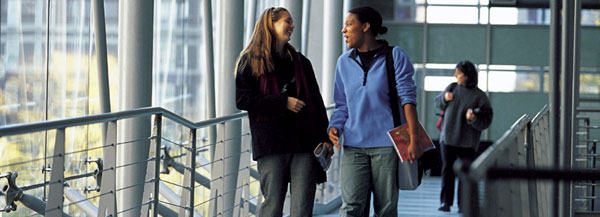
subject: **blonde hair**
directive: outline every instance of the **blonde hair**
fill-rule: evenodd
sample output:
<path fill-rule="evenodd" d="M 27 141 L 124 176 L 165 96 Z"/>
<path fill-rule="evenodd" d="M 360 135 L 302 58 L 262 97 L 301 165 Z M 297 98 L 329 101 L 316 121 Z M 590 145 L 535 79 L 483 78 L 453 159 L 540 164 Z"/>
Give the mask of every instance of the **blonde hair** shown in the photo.
<path fill-rule="evenodd" d="M 259 77 L 263 75 L 267 72 L 273 71 L 274 65 L 272 55 L 272 49 L 276 42 L 275 33 L 273 23 L 280 19 L 283 11 L 289 13 L 284 7 L 271 7 L 263 12 L 256 24 L 251 38 L 247 46 L 240 54 L 238 58 L 235 70 L 237 74 L 239 69 L 243 69 L 248 65 L 252 68 L 252 73 L 255 77 Z M 292 46 L 288 44 L 285 46 Z"/>

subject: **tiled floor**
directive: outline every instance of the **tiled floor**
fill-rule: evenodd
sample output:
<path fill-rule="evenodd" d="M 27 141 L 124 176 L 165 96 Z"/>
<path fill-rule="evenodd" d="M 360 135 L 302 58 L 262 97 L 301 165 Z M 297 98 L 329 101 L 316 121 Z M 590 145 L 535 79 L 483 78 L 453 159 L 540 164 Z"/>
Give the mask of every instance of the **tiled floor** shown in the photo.
<path fill-rule="evenodd" d="M 443 212 L 436 210 L 439 206 L 439 197 L 441 185 L 441 181 L 439 177 L 425 177 L 417 190 L 413 191 L 401 191 L 399 197 L 399 202 L 398 209 L 399 217 L 448 217 L 452 216 L 457 217 L 462 216 L 457 212 L 458 208 L 456 204 L 451 208 L 451 212 Z M 331 213 L 333 214 L 314 216 L 317 217 L 336 217 L 340 215 L 337 213 Z M 373 216 L 373 209 L 371 208 L 371 216 Z"/>

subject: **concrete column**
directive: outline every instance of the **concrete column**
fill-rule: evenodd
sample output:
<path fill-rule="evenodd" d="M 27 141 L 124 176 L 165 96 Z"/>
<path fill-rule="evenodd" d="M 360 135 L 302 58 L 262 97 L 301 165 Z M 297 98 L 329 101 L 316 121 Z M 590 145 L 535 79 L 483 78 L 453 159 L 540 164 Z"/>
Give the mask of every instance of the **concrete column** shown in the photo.
<path fill-rule="evenodd" d="M 311 0 L 303 0 L 302 6 L 301 37 L 301 45 L 300 50 L 302 54 L 307 55 L 307 49 L 308 45 L 307 45 L 309 33 L 309 28 L 310 8 L 310 4 Z"/>
<path fill-rule="evenodd" d="M 119 2 L 119 53 L 118 58 L 120 79 L 119 88 L 119 111 L 151 106 L 152 100 L 152 62 L 153 40 L 153 0 L 128 0 Z M 143 189 L 143 185 L 147 163 L 138 163 L 146 161 L 149 151 L 150 117 L 142 117 L 118 121 L 119 127 L 118 140 L 120 144 L 117 148 L 117 167 L 124 165 L 132 165 L 117 169 L 117 189 L 128 188 L 117 193 L 117 211 L 129 210 L 118 216 L 129 217 L 139 216 Z"/>
<path fill-rule="evenodd" d="M 281 6 L 286 8 L 290 13 L 293 19 L 294 27 L 295 25 L 294 30 L 292 34 L 291 38 L 292 39 L 288 42 L 293 46 L 298 50 L 301 49 L 302 27 L 302 22 L 303 22 L 302 18 L 303 0 L 280 0 L 280 4 Z"/>
<path fill-rule="evenodd" d="M 202 10 L 203 18 L 203 40 L 205 51 L 205 66 L 206 74 L 207 114 L 207 118 L 211 119 L 216 117 L 215 92 L 215 76 L 214 60 L 213 37 L 213 33 L 212 10 L 211 0 L 203 0 Z M 212 146 L 211 151 L 211 157 L 214 156 L 214 145 L 216 142 L 216 128 L 213 126 L 209 128 L 208 137 L 209 135 L 209 144 Z"/>
<path fill-rule="evenodd" d="M 341 31 L 343 23 L 343 19 L 344 13 L 342 12 L 343 6 L 343 1 L 325 1 L 323 9 L 324 10 L 323 23 L 323 58 L 322 79 L 321 90 L 324 102 L 326 106 L 333 103 L 333 88 L 335 69 L 338 58 L 342 51 L 342 35 Z"/>
<path fill-rule="evenodd" d="M 104 1 L 96 0 L 92 0 L 92 6 L 94 15 L 95 39 L 97 67 L 98 73 L 99 90 L 101 113 L 108 113 L 111 111 L 110 104 L 109 79 L 108 75 L 107 56 L 106 35 L 104 5 Z M 106 136 L 107 125 L 106 123 L 102 125 L 102 142 L 106 141 L 105 135 Z"/>
<path fill-rule="evenodd" d="M 342 26 L 344 21 L 344 20 L 347 13 L 352 9 L 353 9 L 352 4 L 353 6 L 353 1 L 351 0 L 344 0 L 343 3 L 342 20 Z M 343 40 L 341 41 L 342 45 L 342 52 L 346 52 L 348 49 L 348 48 Z M 341 26 L 340 28 L 342 28 Z"/>
<path fill-rule="evenodd" d="M 249 0 L 247 1 L 248 5 L 245 7 L 247 8 L 246 15 L 246 22 L 244 42 L 244 47 L 248 44 L 252 36 L 253 32 L 256 22 L 256 14 L 257 0 Z"/>
<path fill-rule="evenodd" d="M 219 6 L 219 21 L 224 22 L 219 24 L 219 42 L 222 49 L 219 54 L 220 72 L 216 73 L 216 82 L 218 83 L 217 112 L 217 117 L 233 114 L 240 111 L 236 108 L 235 97 L 235 76 L 234 72 L 236 62 L 243 45 L 244 27 L 244 17 L 240 15 L 244 14 L 244 2 L 237 0 L 223 0 Z M 225 142 L 217 144 L 217 146 L 224 146 L 223 167 L 223 174 L 227 175 L 223 177 L 223 189 L 219 192 L 223 193 L 223 217 L 232 217 L 233 211 L 237 180 L 241 147 L 241 121 L 234 121 L 226 124 L 224 131 L 218 132 L 217 133 L 225 136 Z"/>

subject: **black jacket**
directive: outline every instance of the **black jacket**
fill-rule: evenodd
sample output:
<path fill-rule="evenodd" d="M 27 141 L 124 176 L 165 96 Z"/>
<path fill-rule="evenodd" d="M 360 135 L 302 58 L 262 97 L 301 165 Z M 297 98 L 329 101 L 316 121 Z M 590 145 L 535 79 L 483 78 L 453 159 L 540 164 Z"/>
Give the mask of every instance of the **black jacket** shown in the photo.
<path fill-rule="evenodd" d="M 260 93 L 260 79 L 252 75 L 252 69 L 248 66 L 243 68 L 239 67 L 236 77 L 236 102 L 237 108 L 248 111 L 252 137 L 253 159 L 256 160 L 263 156 L 274 154 L 280 154 L 312 152 L 319 142 L 329 141 L 327 133 L 328 119 L 320 92 L 311 63 L 306 57 L 300 55 L 307 84 L 313 105 L 307 105 L 296 114 L 287 109 L 287 97 L 292 96 L 306 102 L 303 90 L 298 97 L 296 93 L 284 95 L 264 95 Z M 275 73 L 278 83 L 280 90 L 289 78 L 289 73 L 295 71 L 292 58 L 282 58 L 274 57 L 274 71 L 268 73 Z M 319 183 L 325 181 L 325 173 L 321 173 L 318 179 Z M 307 106 L 312 106 L 315 114 L 308 114 Z M 323 171 L 317 162 L 318 170 Z"/>
<path fill-rule="evenodd" d="M 457 85 L 452 91 L 454 95 L 454 100 L 447 102 L 443 99 L 446 91 L 450 91 L 452 84 L 435 98 L 436 104 L 438 108 L 445 110 L 442 126 L 442 130 L 440 134 L 440 142 L 446 145 L 467 148 L 472 148 L 477 151 L 480 140 L 481 131 L 489 127 L 493 118 L 493 110 L 486 94 L 477 87 L 469 88 L 462 85 Z M 465 114 L 469 108 L 474 110 L 476 118 L 473 120 L 467 120 Z"/>

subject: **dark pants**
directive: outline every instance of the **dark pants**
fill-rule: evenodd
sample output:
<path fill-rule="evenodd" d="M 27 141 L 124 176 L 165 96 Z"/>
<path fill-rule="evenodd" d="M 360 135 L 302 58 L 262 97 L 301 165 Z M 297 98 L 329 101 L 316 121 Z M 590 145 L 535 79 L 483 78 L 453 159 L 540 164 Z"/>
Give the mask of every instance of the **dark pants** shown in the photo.
<path fill-rule="evenodd" d="M 444 144 L 440 144 L 441 150 L 441 154 L 443 163 L 442 168 L 442 187 L 440 197 L 440 202 L 445 205 L 452 206 L 453 204 L 455 185 L 455 174 L 453 170 L 453 165 L 457 159 L 472 161 L 476 158 L 476 153 L 474 149 L 470 148 L 465 148 L 450 146 Z M 461 184 L 459 180 L 458 195 L 458 205 L 460 208 L 461 200 Z"/>
<path fill-rule="evenodd" d="M 290 183 L 291 193 L 291 217 L 311 217 L 313 208 L 316 189 L 316 159 L 312 153 L 299 153 L 295 154 L 279 154 L 264 156 L 258 159 L 258 169 L 260 176 L 260 187 L 265 200 L 260 208 L 259 213 L 259 217 L 281 217 L 283 213 L 283 206 L 288 187 L 288 183 Z"/>

